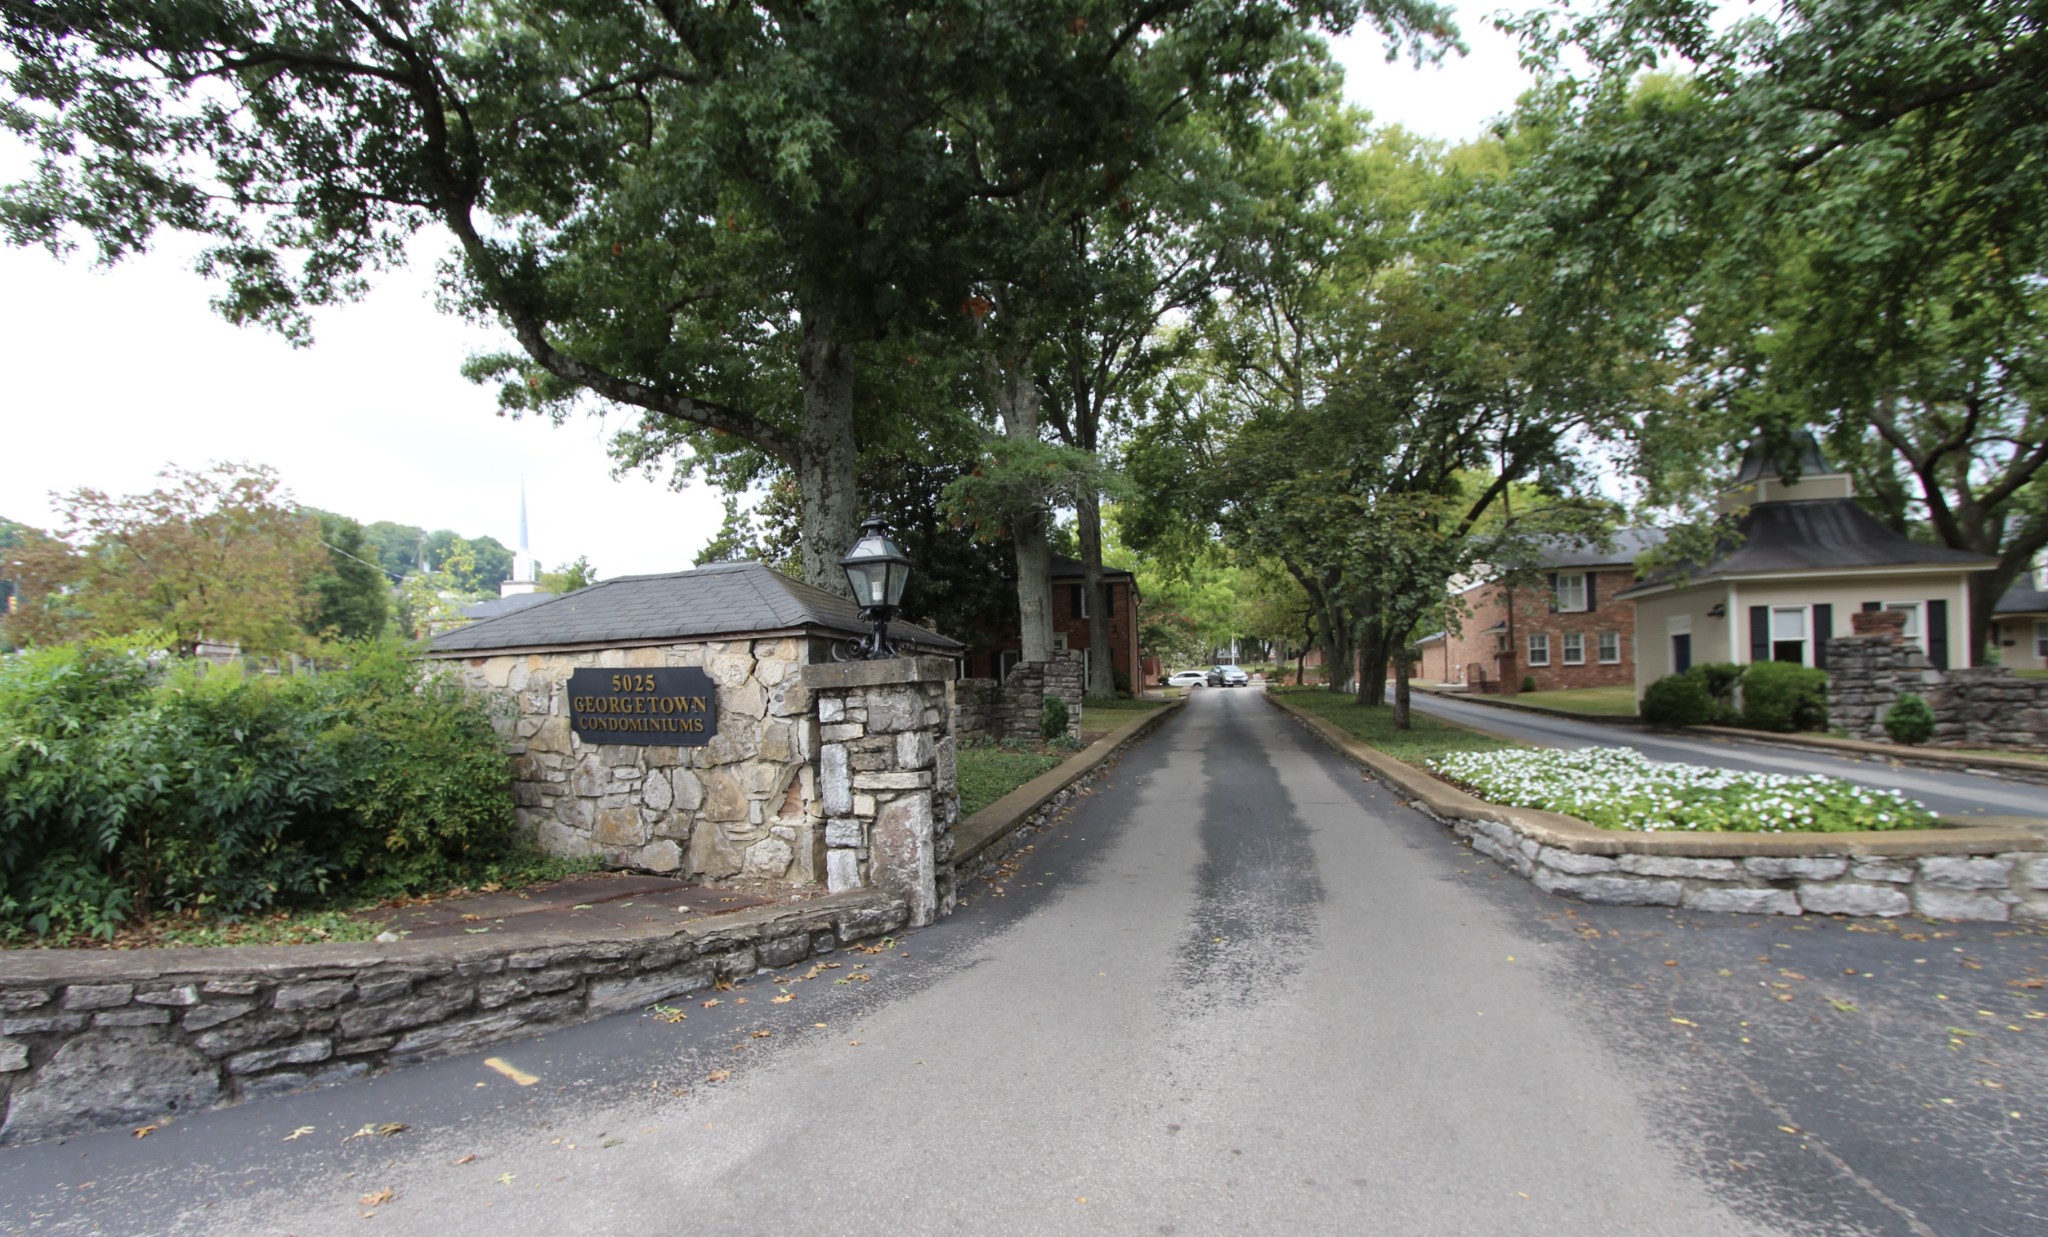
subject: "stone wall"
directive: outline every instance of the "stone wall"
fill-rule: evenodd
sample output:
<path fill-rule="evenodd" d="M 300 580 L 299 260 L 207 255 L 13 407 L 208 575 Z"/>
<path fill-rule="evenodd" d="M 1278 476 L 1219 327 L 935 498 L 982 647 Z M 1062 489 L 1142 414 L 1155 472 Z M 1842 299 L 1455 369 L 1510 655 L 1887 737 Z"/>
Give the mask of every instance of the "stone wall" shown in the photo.
<path fill-rule="evenodd" d="M 2018 678 L 2010 668 L 1996 666 L 1935 670 L 1918 646 L 1898 638 L 1898 625 L 1877 621 L 1884 617 L 1902 619 L 1892 611 L 1852 615 L 1858 635 L 1827 641 L 1829 723 L 1848 737 L 1877 743 L 1891 742 L 1882 719 L 1903 693 L 1919 694 L 1932 709 L 1937 722 L 1929 746 L 2048 750 L 2048 680 Z"/>
<path fill-rule="evenodd" d="M 806 884 L 822 880 L 823 819 L 814 809 L 815 718 L 797 671 L 813 657 L 807 640 L 795 636 L 565 653 L 506 653 L 461 659 L 465 677 L 475 687 L 509 698 L 514 707 L 499 721 L 514 759 L 516 810 L 521 831 L 552 854 L 600 854 L 608 864 L 713 880 L 741 876 Z M 701 667 L 717 685 L 717 736 L 701 747 L 587 744 L 570 731 L 567 685 L 572 670 L 597 666 L 630 668 Z"/>
<path fill-rule="evenodd" d="M 1838 843 L 1837 852 L 1794 856 L 1717 857 L 1674 853 L 1602 855 L 1576 852 L 1544 844 L 1503 820 L 1455 819 L 1452 827 L 1478 851 L 1505 864 L 1542 889 L 1601 904 L 1676 906 L 1715 912 L 1790 915 L 1810 913 L 1892 917 L 1912 913 L 1939 919 L 2048 923 L 2048 857 L 2035 853 L 1896 855 L 1855 854 L 1855 843 Z"/>
<path fill-rule="evenodd" d="M 907 901 L 912 926 L 924 926 L 951 909 L 955 898 L 950 865 L 958 807 L 955 746 L 949 702 L 953 663 L 932 657 L 805 666 L 801 679 L 815 700 L 819 724 L 818 790 L 824 820 L 825 876 L 830 892 L 873 887 Z"/>
<path fill-rule="evenodd" d="M 1078 739 L 1081 731 L 1085 653 L 1075 650 L 1056 652 L 1050 662 L 1019 662 L 1000 683 L 989 679 L 961 679 L 953 685 L 953 731 L 959 742 L 1040 741 L 1043 703 L 1048 695 L 1062 699 L 1068 707 L 1068 737 Z"/>
<path fill-rule="evenodd" d="M 103 1126 L 153 1121 L 227 1102 L 363 1077 L 408 1061 L 451 1055 L 551 1027 L 634 1009 L 902 928 L 909 910 L 900 899 L 865 893 L 591 940 L 503 937 L 355 945 L 133 951 L 9 951 L 0 963 L 0 1143 L 59 1136 Z"/>

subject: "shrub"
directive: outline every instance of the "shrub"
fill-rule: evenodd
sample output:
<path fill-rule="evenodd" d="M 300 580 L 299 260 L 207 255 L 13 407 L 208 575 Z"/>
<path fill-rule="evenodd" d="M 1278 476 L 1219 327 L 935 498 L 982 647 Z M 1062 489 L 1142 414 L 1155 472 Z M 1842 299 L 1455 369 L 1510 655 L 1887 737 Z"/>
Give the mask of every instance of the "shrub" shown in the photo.
<path fill-rule="evenodd" d="M 1933 711 L 1923 698 L 1916 694 L 1904 693 L 1884 715 L 1882 723 L 1887 733 L 1895 742 L 1911 745 L 1922 744 L 1932 737 L 1936 722 Z"/>
<path fill-rule="evenodd" d="M 1827 724 L 1827 676 L 1826 671 L 1785 662 L 1770 661 L 1752 664 L 1742 678 L 1742 722 L 1749 728 L 1782 732 L 1823 730 Z"/>
<path fill-rule="evenodd" d="M 1069 712 L 1063 700 L 1049 696 L 1044 699 L 1041 714 L 1041 737 L 1048 742 L 1066 737 L 1069 721 Z"/>
<path fill-rule="evenodd" d="M 1519 691 L 1525 693 L 1533 693 L 1539 690 L 1536 678 L 1531 674 L 1524 674 L 1520 684 Z"/>
<path fill-rule="evenodd" d="M 341 668 L 280 677 L 252 676 L 194 661 L 154 661 L 110 645 L 42 649 L 0 665 L 0 933 L 112 935 L 127 918 L 159 909 L 197 909 L 231 918 L 313 900 L 343 884 L 369 882 L 408 889 L 508 849 L 511 821 L 509 765 L 482 705 L 451 679 L 411 661 L 395 646 L 351 646 Z"/>
<path fill-rule="evenodd" d="M 1713 698 L 1702 679 L 1686 673 L 1666 676 L 1655 681 L 1644 691 L 1641 707 L 1642 717 L 1654 725 L 1681 726 L 1705 724 L 1715 721 L 1718 715 Z"/>
<path fill-rule="evenodd" d="M 1735 691 L 1748 667 L 1728 662 L 1697 663 L 1683 673 L 1700 681 L 1707 691 L 1715 707 L 1715 720 L 1719 722 L 1732 722 L 1737 715 Z"/>

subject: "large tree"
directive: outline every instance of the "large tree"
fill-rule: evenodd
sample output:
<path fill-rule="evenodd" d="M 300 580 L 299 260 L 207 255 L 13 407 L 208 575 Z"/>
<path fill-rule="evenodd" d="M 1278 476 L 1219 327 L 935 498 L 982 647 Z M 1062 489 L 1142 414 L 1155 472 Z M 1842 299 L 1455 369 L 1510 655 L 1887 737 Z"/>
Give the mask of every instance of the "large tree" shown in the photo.
<path fill-rule="evenodd" d="M 990 215 L 1050 176 L 1115 170 L 1142 156 L 1161 115 L 1129 81 L 1139 58 L 1172 48 L 1191 83 L 1250 75 L 1278 35 L 1303 19 L 1352 17 L 1351 2 L 1218 5 L 1196 0 L 796 0 L 749 5 L 643 0 L 380 1 L 198 0 L 163 6 L 108 0 L 4 0 L 7 120 L 40 143 L 37 175 L 0 201 L 10 238 L 62 250 L 81 229 L 115 260 L 168 226 L 212 238 L 202 265 L 224 281 L 222 312 L 305 336 L 308 308 L 353 296 L 430 224 L 453 238 L 448 300 L 509 330 L 518 352 L 474 361 L 472 376 L 501 379 L 509 406 L 564 415 L 587 394 L 710 444 L 723 435 L 763 452 L 799 478 L 805 579 L 844 590 L 834 559 L 855 532 L 856 352 L 914 321 L 942 319 L 1007 246 L 991 243 Z M 1374 10 L 1404 25 L 1434 25 L 1438 10 L 1418 0 L 1380 0 Z"/>
<path fill-rule="evenodd" d="M 269 468 L 217 464 L 205 470 L 165 469 L 162 485 L 149 493 L 117 497 L 86 488 L 56 499 L 62 522 L 54 537 L 14 547 L 8 568 L 24 594 L 7 623 L 9 639 L 23 643 L 152 632 L 167 635 L 180 651 L 191 652 L 202 640 L 235 644 L 253 653 L 272 654 L 297 649 L 306 641 L 303 626 L 316 604 L 313 581 L 332 564 L 321 543 L 318 520 L 292 505 Z"/>
<path fill-rule="evenodd" d="M 2048 163 L 2041 156 L 2048 125 L 2048 12 L 2029 0 L 1787 0 L 1768 13 L 1718 28 L 1707 0 L 1614 0 L 1578 20 L 1551 16 L 1530 26 L 1537 50 L 1590 71 L 1557 75 L 1529 101 L 1528 122 L 1556 137 L 1527 167 L 1519 192 L 1523 240 L 1547 253 L 1558 276 L 1546 312 L 1622 322 L 1687 365 L 1681 388 L 1694 405 L 1672 428 L 1686 453 L 1709 426 L 1723 448 L 1760 428 L 1769 438 L 1814 425 L 1858 476 L 1861 498 L 1894 524 L 1998 559 L 1995 569 L 1972 576 L 1973 658 L 1981 655 L 1994 601 L 2048 544 L 2048 425 L 2040 410 L 2048 353 L 2041 325 L 2048 301 Z"/>

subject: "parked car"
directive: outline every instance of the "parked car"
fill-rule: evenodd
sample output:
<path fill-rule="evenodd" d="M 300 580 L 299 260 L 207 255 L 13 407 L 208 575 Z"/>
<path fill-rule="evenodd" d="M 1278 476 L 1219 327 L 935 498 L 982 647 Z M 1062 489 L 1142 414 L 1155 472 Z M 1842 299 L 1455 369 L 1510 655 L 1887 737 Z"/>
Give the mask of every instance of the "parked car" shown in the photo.
<path fill-rule="evenodd" d="M 1166 680 L 1166 685 L 1174 687 L 1189 688 L 1207 685 L 1209 680 L 1206 672 L 1193 670 L 1184 670 L 1174 674 Z"/>
<path fill-rule="evenodd" d="M 1247 686 L 1249 682 L 1249 675 L 1236 665 L 1216 665 L 1207 672 L 1206 681 L 1210 686 Z"/>

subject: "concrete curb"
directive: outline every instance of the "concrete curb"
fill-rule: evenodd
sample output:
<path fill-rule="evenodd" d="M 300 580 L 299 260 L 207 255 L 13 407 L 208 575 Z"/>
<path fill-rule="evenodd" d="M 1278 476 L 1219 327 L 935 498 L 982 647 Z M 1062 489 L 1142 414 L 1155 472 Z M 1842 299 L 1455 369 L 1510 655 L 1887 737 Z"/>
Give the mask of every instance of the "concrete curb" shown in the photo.
<path fill-rule="evenodd" d="M 1450 692 L 1435 688 L 1417 686 L 1415 690 L 1437 698 L 1470 702 L 1513 712 L 1518 712 L 1566 720 L 1581 721 L 1627 728 L 1647 728 L 1649 724 L 1639 717 L 1607 714 L 1592 714 L 1519 703 L 1513 700 L 1466 692 Z"/>
<path fill-rule="evenodd" d="M 960 880 L 1008 850 L 1004 843 L 1057 795 L 1097 770 L 1121 750 L 1145 738 L 1186 706 L 1184 697 L 1133 719 L 1067 760 L 963 820 L 955 828 L 955 848 L 951 862 Z"/>
<path fill-rule="evenodd" d="M 1355 740 L 1333 724 L 1268 694 L 1274 706 L 1490 855 L 1550 892 L 1566 892 L 1589 902 L 1674 905 L 1738 913 L 1895 915 L 1915 912 L 1937 918 L 2048 921 L 2048 821 L 1996 817 L 1966 826 L 1882 833 L 1766 834 L 1635 833 L 1604 830 L 1562 814 L 1491 804 Z"/>

